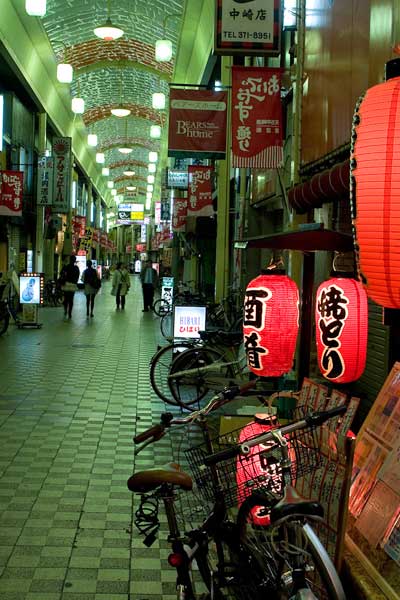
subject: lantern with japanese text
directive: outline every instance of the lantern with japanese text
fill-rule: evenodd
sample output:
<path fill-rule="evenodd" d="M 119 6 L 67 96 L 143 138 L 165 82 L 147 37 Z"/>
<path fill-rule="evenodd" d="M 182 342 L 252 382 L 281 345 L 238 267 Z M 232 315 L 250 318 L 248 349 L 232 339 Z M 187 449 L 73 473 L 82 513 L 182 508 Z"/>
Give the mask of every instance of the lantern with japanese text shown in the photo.
<path fill-rule="evenodd" d="M 399 156 L 400 134 L 400 77 L 396 77 L 369 89 L 356 107 L 352 137 L 351 170 L 351 198 L 353 222 L 359 261 L 359 271 L 366 283 L 367 294 L 377 303 L 388 308 L 400 308 L 400 161 Z M 386 75 L 400 75 L 400 59 L 387 62 Z"/>
<path fill-rule="evenodd" d="M 367 348 L 368 326 L 368 306 L 367 295 L 361 283 L 346 273 L 335 273 L 335 276 L 321 284 L 317 290 L 315 312 L 317 354 L 320 371 L 326 379 L 336 383 L 347 383 L 357 380 L 362 374 L 365 367 Z"/>
<path fill-rule="evenodd" d="M 291 370 L 295 351 L 298 331 L 299 313 L 299 293 L 295 282 L 282 272 L 263 271 L 263 273 L 248 284 L 245 295 L 243 327 L 244 337 L 244 344 L 249 369 L 258 376 L 271 377 L 277 377 Z"/>

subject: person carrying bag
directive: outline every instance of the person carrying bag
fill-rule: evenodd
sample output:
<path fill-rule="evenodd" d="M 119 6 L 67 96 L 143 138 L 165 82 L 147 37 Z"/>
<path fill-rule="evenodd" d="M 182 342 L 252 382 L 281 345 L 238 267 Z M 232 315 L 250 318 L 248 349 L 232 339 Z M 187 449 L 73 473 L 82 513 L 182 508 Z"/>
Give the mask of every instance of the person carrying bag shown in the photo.
<path fill-rule="evenodd" d="M 88 259 L 87 263 L 87 267 L 83 273 L 82 280 L 84 284 L 84 291 L 86 298 L 86 309 L 87 311 L 86 316 L 89 317 L 89 309 L 90 311 L 90 317 L 94 317 L 94 307 L 95 297 L 97 293 L 101 286 L 101 282 L 97 274 L 96 269 L 92 267 L 92 261 Z"/>
<path fill-rule="evenodd" d="M 61 289 L 64 294 L 64 298 L 63 302 L 64 308 L 64 318 L 68 317 L 71 320 L 74 298 L 74 292 L 78 290 L 77 284 L 80 273 L 79 269 L 76 265 L 76 256 L 70 255 L 69 264 L 64 266 L 61 271 L 60 276 Z"/>
<path fill-rule="evenodd" d="M 120 307 L 123 311 L 125 307 L 125 298 L 129 290 L 130 286 L 130 278 L 129 273 L 123 264 L 120 261 L 116 266 L 113 277 L 112 284 L 111 295 L 116 296 L 116 309 L 117 311 Z"/>

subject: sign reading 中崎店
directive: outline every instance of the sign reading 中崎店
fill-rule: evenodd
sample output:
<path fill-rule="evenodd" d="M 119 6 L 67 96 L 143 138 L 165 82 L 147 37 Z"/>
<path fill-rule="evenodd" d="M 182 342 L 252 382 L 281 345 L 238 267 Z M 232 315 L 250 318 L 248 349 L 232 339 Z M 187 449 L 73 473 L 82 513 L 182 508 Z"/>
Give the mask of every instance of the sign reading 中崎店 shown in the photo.
<path fill-rule="evenodd" d="M 215 0 L 216 12 L 214 53 L 219 54 L 231 54 L 255 55 L 260 56 L 264 55 L 277 56 L 280 52 L 282 11 L 281 0 Z"/>
<path fill-rule="evenodd" d="M 23 172 L 17 171 L 0 171 L 0 215 L 7 216 L 22 216 L 23 177 Z"/>
<path fill-rule="evenodd" d="M 232 67 L 232 167 L 274 169 L 280 167 L 283 161 L 282 110 L 280 93 L 281 85 L 280 70 L 260 67 Z"/>
<path fill-rule="evenodd" d="M 187 216 L 213 216 L 212 191 L 212 178 L 213 168 L 208 166 L 196 166 L 192 165 L 188 167 L 188 177 L 189 181 L 188 192 L 188 197 Z"/>
<path fill-rule="evenodd" d="M 43 155 L 38 158 L 37 188 L 37 206 L 50 206 L 53 202 L 53 187 L 54 165 L 54 161 L 53 157 Z"/>
<path fill-rule="evenodd" d="M 71 137 L 59 137 L 54 139 L 53 145 L 54 165 L 53 192 L 53 203 L 52 207 L 54 212 L 68 213 L 70 205 L 71 185 L 70 186 L 71 174 Z"/>
<path fill-rule="evenodd" d="M 216 92 L 209 90 L 192 90 L 170 89 L 170 98 L 168 156 L 181 158 L 190 157 L 224 159 L 226 151 L 226 125 L 227 93 L 223 91 Z"/>

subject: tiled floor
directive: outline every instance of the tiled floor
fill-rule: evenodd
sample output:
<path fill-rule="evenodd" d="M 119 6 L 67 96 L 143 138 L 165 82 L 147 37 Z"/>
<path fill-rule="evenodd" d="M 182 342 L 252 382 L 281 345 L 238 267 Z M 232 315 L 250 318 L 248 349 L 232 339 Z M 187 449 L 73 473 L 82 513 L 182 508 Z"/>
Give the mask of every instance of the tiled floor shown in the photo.
<path fill-rule="evenodd" d="M 133 526 L 133 499 L 125 484 L 134 467 L 132 436 L 156 421 L 164 406 L 151 391 L 149 380 L 149 361 L 159 342 L 158 319 L 150 313 L 142 313 L 141 289 L 133 276 L 133 283 L 125 311 L 116 311 L 108 282 L 96 299 L 94 319 L 86 320 L 83 293 L 77 293 L 72 320 L 64 322 L 62 308 L 41 308 L 42 329 L 19 330 L 12 324 L 0 344 L 0 600 L 152 600 L 174 598 L 174 572 L 167 568 L 168 545 L 164 531 L 151 548 L 146 548 Z M 171 440 L 167 437 L 138 457 L 136 468 L 152 464 L 156 454 L 158 463 L 171 459 Z"/>

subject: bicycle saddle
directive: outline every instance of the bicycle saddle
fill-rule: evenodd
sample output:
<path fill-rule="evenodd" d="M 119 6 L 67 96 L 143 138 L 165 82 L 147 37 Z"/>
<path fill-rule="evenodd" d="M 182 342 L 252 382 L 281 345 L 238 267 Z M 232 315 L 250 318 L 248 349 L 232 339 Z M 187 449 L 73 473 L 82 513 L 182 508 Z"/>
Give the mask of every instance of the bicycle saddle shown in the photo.
<path fill-rule="evenodd" d="M 271 523 L 273 523 L 290 516 L 297 515 L 323 517 L 324 513 L 323 507 L 317 501 L 306 500 L 301 496 L 297 492 L 292 486 L 286 486 L 283 497 L 271 510 L 270 517 Z"/>
<path fill-rule="evenodd" d="M 136 472 L 128 479 L 127 484 L 129 490 L 133 492 L 145 493 L 153 490 L 163 484 L 170 484 L 175 485 L 185 490 L 191 490 L 193 484 L 192 479 L 189 474 L 182 470 L 180 466 L 176 463 L 170 463 L 160 467 L 156 467 L 148 470 Z"/>

